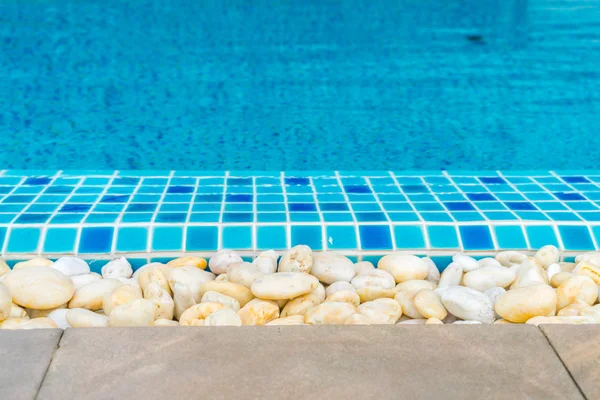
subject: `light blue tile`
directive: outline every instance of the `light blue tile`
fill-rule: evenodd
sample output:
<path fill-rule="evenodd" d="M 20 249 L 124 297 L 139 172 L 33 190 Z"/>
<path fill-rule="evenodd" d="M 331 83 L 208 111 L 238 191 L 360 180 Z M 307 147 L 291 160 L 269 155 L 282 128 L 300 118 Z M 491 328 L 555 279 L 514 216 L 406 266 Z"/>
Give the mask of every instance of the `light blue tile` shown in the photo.
<path fill-rule="evenodd" d="M 8 245 L 6 251 L 10 253 L 29 253 L 34 252 L 37 250 L 41 232 L 39 228 L 13 228 L 10 232 Z"/>
<path fill-rule="evenodd" d="M 395 240 L 396 248 L 399 249 L 425 249 L 426 247 L 425 240 L 423 234 L 423 228 L 420 226 L 402 225 L 398 225 L 393 228 Z"/>
<path fill-rule="evenodd" d="M 76 249 L 75 246 L 77 234 L 77 228 L 48 228 L 43 246 L 43 252 L 52 253 L 75 253 Z"/>
<path fill-rule="evenodd" d="M 163 227 L 154 227 L 153 232 L 152 249 L 156 251 L 177 251 L 182 250 L 183 246 L 183 227 L 179 226 L 167 226 Z"/>
<path fill-rule="evenodd" d="M 252 241 L 252 226 L 226 226 L 222 228 L 222 242 L 224 248 L 239 250 L 250 250 L 253 248 Z"/>
<path fill-rule="evenodd" d="M 323 250 L 322 235 L 322 227 L 315 225 L 308 225 L 304 226 L 291 226 L 291 245 L 294 246 L 299 244 L 303 244 L 309 246 L 313 250 Z"/>
<path fill-rule="evenodd" d="M 531 249 L 536 250 L 546 245 L 553 245 L 559 247 L 559 245 L 553 226 L 526 226 L 525 230 L 530 243 Z"/>
<path fill-rule="evenodd" d="M 287 249 L 287 230 L 285 226 L 278 225 L 274 226 L 260 226 L 256 227 L 257 243 L 257 249 L 260 250 L 271 250 L 269 249 L 280 250 Z"/>
<path fill-rule="evenodd" d="M 191 226 L 187 227 L 186 244 L 186 251 L 214 251 L 218 249 L 219 233 L 218 226 Z"/>
<path fill-rule="evenodd" d="M 524 234 L 521 226 L 513 225 L 502 225 L 498 226 L 495 226 L 494 229 L 499 248 L 502 249 L 526 249 L 528 248 Z"/>
<path fill-rule="evenodd" d="M 459 249 L 459 243 L 456 229 L 454 226 L 436 225 L 427 226 L 427 231 L 430 243 L 431 248 L 436 249 Z"/>
<path fill-rule="evenodd" d="M 147 250 L 148 228 L 142 227 L 122 227 L 118 229 L 116 249 L 117 252 L 144 252 Z"/>
<path fill-rule="evenodd" d="M 349 225 L 347 226 L 326 226 L 326 238 L 328 249 L 335 250 L 352 250 L 357 248 L 356 230 L 354 226 Z"/>

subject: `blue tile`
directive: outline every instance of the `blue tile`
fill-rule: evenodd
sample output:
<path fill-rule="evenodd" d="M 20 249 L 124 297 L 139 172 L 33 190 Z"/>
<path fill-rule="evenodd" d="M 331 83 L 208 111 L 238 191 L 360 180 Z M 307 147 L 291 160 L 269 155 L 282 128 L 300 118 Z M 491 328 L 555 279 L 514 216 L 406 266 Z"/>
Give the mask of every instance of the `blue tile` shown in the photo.
<path fill-rule="evenodd" d="M 39 238 L 40 238 L 40 228 L 14 228 L 10 231 L 10 235 L 8 239 L 8 245 L 6 249 L 7 253 L 28 253 L 37 251 Z"/>
<path fill-rule="evenodd" d="M 72 186 L 55 185 L 53 186 L 48 186 L 44 193 L 49 194 L 64 194 L 71 193 L 74 189 L 76 187 Z"/>
<path fill-rule="evenodd" d="M 351 205 L 353 206 L 352 207 L 355 212 L 381 212 L 382 210 L 378 203 L 355 203 Z"/>
<path fill-rule="evenodd" d="M 222 221 L 226 223 L 229 222 L 239 223 L 248 222 L 252 222 L 253 220 L 253 213 L 241 213 L 225 212 L 227 213 L 223 213 Z"/>
<path fill-rule="evenodd" d="M 21 214 L 15 221 L 16 224 L 38 224 L 46 222 L 51 216 L 51 214 L 31 214 L 25 213 L 27 214 Z"/>
<path fill-rule="evenodd" d="M 317 211 L 316 205 L 313 203 L 290 203 L 289 206 L 289 210 L 293 212 L 313 212 Z"/>
<path fill-rule="evenodd" d="M 385 213 L 381 212 L 356 212 L 355 215 L 358 222 L 383 222 L 387 221 L 387 219 Z"/>
<path fill-rule="evenodd" d="M 554 192 L 553 194 L 560 200 L 567 201 L 571 201 L 586 200 L 581 194 L 574 192 L 569 193 L 561 192 Z"/>
<path fill-rule="evenodd" d="M 499 226 L 495 226 L 494 228 L 498 245 L 500 249 L 526 249 L 528 248 L 524 234 L 522 229 L 520 226 L 512 225 L 501 225 Z"/>
<path fill-rule="evenodd" d="M 359 232 L 361 244 L 361 248 L 364 250 L 393 250 L 392 240 L 389 227 L 380 225 L 359 225 Z"/>
<path fill-rule="evenodd" d="M 150 213 L 133 213 L 127 214 L 128 213 L 124 214 L 122 218 L 122 222 L 127 223 L 149 222 L 151 222 L 153 218 L 154 214 Z"/>
<path fill-rule="evenodd" d="M 592 226 L 591 228 L 593 235 L 596 240 L 596 243 L 600 243 L 600 226 Z M 2 236 L 0 232 L 0 239 L 1 237 Z"/>
<path fill-rule="evenodd" d="M 84 221 L 86 223 L 94 224 L 95 223 L 114 223 L 119 218 L 120 214 L 114 213 L 90 213 Z"/>
<path fill-rule="evenodd" d="M 278 226 L 259 226 L 256 228 L 257 242 L 257 250 L 268 250 L 273 249 L 278 250 L 287 249 L 287 231 L 285 226 L 276 225 Z"/>
<path fill-rule="evenodd" d="M 93 207 L 93 211 L 96 212 L 121 212 L 123 209 L 125 205 L 124 203 L 110 203 L 108 204 L 97 204 Z"/>
<path fill-rule="evenodd" d="M 159 251 L 177 251 L 182 250 L 183 242 L 183 227 L 177 226 L 166 226 L 162 227 L 156 227 L 153 229 L 152 250 Z M 189 233 L 192 228 L 191 226 L 188 230 L 188 236 L 187 240 L 189 245 L 190 240 Z"/>
<path fill-rule="evenodd" d="M 367 186 L 357 185 L 345 185 L 344 188 L 346 192 L 346 193 L 359 194 L 366 194 L 371 193 L 371 189 Z"/>
<path fill-rule="evenodd" d="M 75 246 L 77 234 L 77 228 L 48 228 L 44 242 L 42 251 L 48 253 L 75 253 Z"/>
<path fill-rule="evenodd" d="M 526 202 L 505 202 L 506 206 L 510 209 L 514 211 L 530 211 L 537 210 L 535 206 L 533 204 Z"/>
<path fill-rule="evenodd" d="M 219 203 L 221 202 L 223 198 L 222 194 L 197 194 L 194 198 L 195 203 L 196 202 L 212 202 Z M 250 198 L 250 202 L 252 201 Z"/>
<path fill-rule="evenodd" d="M 482 221 L 486 219 L 479 213 L 477 212 L 455 212 L 451 214 L 453 215 L 452 216 L 456 221 L 461 222 L 478 221 Z"/>
<path fill-rule="evenodd" d="M 220 219 L 220 214 L 218 213 L 209 213 L 204 212 L 200 213 L 191 213 L 189 222 L 212 223 L 218 223 Z"/>
<path fill-rule="evenodd" d="M 597 212 L 579 212 L 580 217 L 587 221 L 592 221 L 596 222 L 600 221 L 600 212 L 596 211 Z"/>
<path fill-rule="evenodd" d="M 562 226 L 558 226 L 558 230 L 562 239 L 563 245 L 565 250 L 569 250 L 590 251 L 595 249 L 589 230 L 586 226 L 573 226 L 566 225 Z"/>
<path fill-rule="evenodd" d="M 156 217 L 155 221 L 159 223 L 179 223 L 186 222 L 187 217 L 187 213 L 159 213 Z"/>
<path fill-rule="evenodd" d="M 164 197 L 163 202 L 172 203 L 187 203 L 191 202 L 192 198 L 192 196 L 191 195 L 183 194 L 166 194 Z"/>
<path fill-rule="evenodd" d="M 147 252 L 148 229 L 144 227 L 119 227 L 116 246 L 116 252 Z"/>
<path fill-rule="evenodd" d="M 226 202 L 224 211 L 243 212 L 252 212 L 253 210 L 253 204 L 249 203 L 227 203 Z M 208 203 L 204 204 L 198 204 L 197 206 L 201 205 L 203 206 L 220 206 L 220 204 L 211 203 Z M 214 210 L 216 211 L 219 210 L 215 207 Z"/>
<path fill-rule="evenodd" d="M 393 228 L 394 232 L 396 247 L 398 249 L 425 249 L 426 247 L 425 240 L 423 235 L 423 231 L 421 226 L 398 225 Z"/>
<path fill-rule="evenodd" d="M 117 177 L 113 179 L 112 184 L 112 185 L 127 186 L 135 186 L 139 183 L 140 179 L 135 177 Z"/>
<path fill-rule="evenodd" d="M 482 183 L 487 184 L 505 184 L 506 182 L 503 178 L 499 177 L 479 177 L 479 179 Z"/>
<path fill-rule="evenodd" d="M 308 178 L 300 177 L 286 177 L 285 180 L 285 184 L 288 185 L 301 185 L 303 186 L 310 185 L 310 181 Z"/>
<path fill-rule="evenodd" d="M 219 203 L 197 203 L 192 206 L 192 211 L 195 212 L 215 212 L 220 213 L 221 211 L 221 204 Z M 246 203 L 227 203 L 227 205 L 231 204 L 233 205 L 237 205 L 244 204 Z M 231 209 L 226 206 L 225 210 Z"/>
<path fill-rule="evenodd" d="M 23 184 L 24 185 L 47 185 L 52 181 L 51 178 L 47 177 L 29 177 L 31 178 L 27 178 Z"/>
<path fill-rule="evenodd" d="M 227 194 L 226 197 L 226 201 L 229 202 L 244 202 L 251 203 L 253 200 L 253 196 L 248 194 Z"/>
<path fill-rule="evenodd" d="M 484 212 L 485 217 L 493 221 L 506 221 L 515 220 L 519 219 L 512 213 L 507 211 L 491 211 L 489 212 Z"/>
<path fill-rule="evenodd" d="M 454 226 L 438 225 L 431 225 L 427 227 L 427 231 L 431 248 L 436 249 L 459 249 L 459 243 L 456 229 Z"/>
<path fill-rule="evenodd" d="M 32 202 L 35 198 L 37 196 L 29 195 L 10 195 L 12 196 L 7 196 L 3 201 L 2 199 L 2 203 L 6 204 L 9 203 L 28 203 Z"/>
<path fill-rule="evenodd" d="M 326 231 L 326 239 L 327 245 L 329 250 L 353 250 L 357 249 L 357 244 L 356 231 L 354 226 L 347 225 L 342 225 L 338 226 L 327 226 Z"/>
<path fill-rule="evenodd" d="M 253 185 L 252 178 L 228 178 L 227 180 L 227 184 L 230 185 L 234 186 L 237 185 Z"/>
<path fill-rule="evenodd" d="M 525 228 L 530 245 L 532 250 L 536 250 L 546 245 L 553 245 L 558 247 L 559 245 L 553 226 L 526 226 Z"/>
<path fill-rule="evenodd" d="M 573 183 L 571 184 L 578 183 L 587 183 L 591 182 L 585 177 L 581 176 L 564 176 L 560 178 L 567 183 Z"/>
<path fill-rule="evenodd" d="M 0 227 L 0 246 L 3 246 L 6 236 L 7 229 L 4 227 Z"/>
<path fill-rule="evenodd" d="M 218 249 L 219 232 L 217 226 L 191 226 L 187 228 L 186 245 L 186 251 L 213 251 Z"/>
<path fill-rule="evenodd" d="M 416 213 L 412 212 L 388 212 L 388 215 L 392 221 L 397 222 L 405 222 L 420 221 L 419 217 Z"/>
<path fill-rule="evenodd" d="M 424 221 L 431 222 L 452 222 L 453 220 L 451 216 L 448 213 L 444 212 L 421 212 L 420 214 Z"/>
<path fill-rule="evenodd" d="M 414 205 L 416 210 L 421 211 L 445 211 L 444 207 L 441 204 L 437 203 L 415 203 Z"/>
<path fill-rule="evenodd" d="M 163 212 L 187 212 L 189 208 L 189 203 L 163 203 L 158 211 Z"/>
<path fill-rule="evenodd" d="M 79 246 L 79 253 L 109 253 L 111 252 L 114 229 L 113 227 L 88 227 L 82 228 Z"/>
<path fill-rule="evenodd" d="M 324 221 L 329 222 L 353 222 L 354 220 L 352 216 L 353 215 L 349 213 L 337 212 L 332 212 L 328 213 L 322 213 Z"/>
<path fill-rule="evenodd" d="M 549 212 L 545 213 L 547 214 L 549 218 L 555 221 L 581 221 L 580 217 L 574 213 L 570 212 Z"/>
<path fill-rule="evenodd" d="M 157 204 L 145 203 L 132 203 L 127 206 L 126 212 L 154 212 L 157 206 Z"/>
<path fill-rule="evenodd" d="M 474 211 L 475 209 L 471 203 L 467 202 L 445 202 L 444 204 L 449 211 Z"/>
<path fill-rule="evenodd" d="M 429 192 L 428 188 L 424 185 L 401 185 L 402 191 L 406 193 L 429 193 Z"/>
<path fill-rule="evenodd" d="M 464 249 L 467 250 L 493 250 L 494 246 L 490 232 L 488 226 L 482 226 L 470 225 L 468 226 L 459 226 L 459 230 L 461 237 Z"/>
<path fill-rule="evenodd" d="M 88 204 L 74 203 L 72 204 L 67 204 L 63 205 L 59 211 L 59 212 L 64 213 L 69 213 L 88 212 L 92 205 Z"/>
<path fill-rule="evenodd" d="M 130 195 L 104 195 L 100 201 L 103 203 L 126 203 L 129 199 Z"/>
<path fill-rule="evenodd" d="M 84 218 L 85 214 L 81 213 L 77 214 L 58 214 L 53 217 L 50 221 L 50 224 L 60 224 L 79 223 Z"/>
<path fill-rule="evenodd" d="M 384 207 L 386 211 L 412 211 L 412 207 L 409 203 L 401 202 L 397 202 L 395 203 L 383 203 L 383 207 Z M 420 203 L 423 204 L 427 204 L 425 203 Z"/>
<path fill-rule="evenodd" d="M 320 217 L 318 213 L 302 212 L 292 212 L 288 215 L 290 216 L 290 221 L 293 222 L 319 222 L 321 221 Z"/>
<path fill-rule="evenodd" d="M 194 191 L 194 187 L 192 186 L 169 186 L 167 190 L 167 193 L 172 194 L 184 194 L 193 193 Z"/>
<path fill-rule="evenodd" d="M 267 211 L 272 212 L 285 212 L 286 209 L 285 204 L 281 203 L 258 203 L 257 206 L 257 211 L 259 212 L 263 212 Z"/>
<path fill-rule="evenodd" d="M 258 213 L 257 216 L 257 222 L 264 223 L 270 223 L 285 222 L 287 221 L 287 217 L 285 213 Z"/>
<path fill-rule="evenodd" d="M 306 245 L 310 247 L 314 250 L 323 250 L 322 235 L 322 230 L 321 226 L 311 225 L 304 226 L 291 226 L 291 246 L 302 244 Z"/>
<path fill-rule="evenodd" d="M 6 212 L 17 213 L 23 211 L 27 206 L 23 204 L 0 204 L 0 212 Z"/>
<path fill-rule="evenodd" d="M 252 226 L 225 226 L 222 230 L 222 244 L 224 248 L 240 250 L 250 250 L 253 248 L 252 241 Z"/>
<path fill-rule="evenodd" d="M 7 224 L 11 223 L 16 216 L 16 214 L 6 214 L 2 213 L 1 215 L 0 213 L 0 224 Z M 2 243 L 3 242 L 0 242 L 0 246 Z"/>

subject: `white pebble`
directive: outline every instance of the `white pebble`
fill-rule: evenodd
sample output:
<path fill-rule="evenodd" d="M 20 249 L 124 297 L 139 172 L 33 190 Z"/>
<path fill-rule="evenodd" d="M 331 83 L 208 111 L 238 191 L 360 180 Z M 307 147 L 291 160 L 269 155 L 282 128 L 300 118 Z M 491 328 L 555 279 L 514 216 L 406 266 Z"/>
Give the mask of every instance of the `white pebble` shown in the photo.
<path fill-rule="evenodd" d="M 227 273 L 227 267 L 231 264 L 239 262 L 243 262 L 242 258 L 238 254 L 231 250 L 223 249 L 217 252 L 210 258 L 209 263 L 209 268 L 213 273 L 217 274 Z"/>
<path fill-rule="evenodd" d="M 132 276 L 133 272 L 131 265 L 125 257 L 121 257 L 111 261 L 102 267 L 101 272 L 103 278 L 129 278 Z"/>
<path fill-rule="evenodd" d="M 425 279 L 428 281 L 434 282 L 434 283 L 438 284 L 440 280 L 440 272 L 439 270 L 431 258 L 427 257 L 422 258 L 422 259 L 426 264 L 428 268 L 428 273 Z"/>
<path fill-rule="evenodd" d="M 356 291 L 356 289 L 351 283 L 344 281 L 337 281 L 339 282 L 335 282 L 327 287 L 326 292 L 326 297 L 328 297 L 338 291 Z"/>
<path fill-rule="evenodd" d="M 302 245 L 298 245 L 291 248 L 291 249 L 284 253 L 280 261 L 279 260 L 278 272 L 299 272 L 310 273 L 314 262 L 312 250 L 308 246 Z"/>
<path fill-rule="evenodd" d="M 277 253 L 273 250 L 269 250 L 263 252 L 259 254 L 257 258 L 254 259 L 252 263 L 256 265 L 260 271 L 264 273 L 264 274 L 268 274 L 275 273 L 277 269 L 277 263 L 278 257 Z"/>
<path fill-rule="evenodd" d="M 473 258 L 460 253 L 453 255 L 452 261 L 462 265 L 464 273 L 465 272 L 469 272 L 477 269 L 479 266 L 478 261 Z"/>
<path fill-rule="evenodd" d="M 438 286 L 440 288 L 455 286 L 459 286 L 462 279 L 463 273 L 463 266 L 457 263 L 453 262 L 446 267 L 442 273 Z"/>
<path fill-rule="evenodd" d="M 90 273 L 90 269 L 88 264 L 83 259 L 76 257 L 68 256 L 66 257 L 62 257 L 55 261 L 51 266 L 54 269 L 59 271 L 68 276 L 73 276 Z"/>
<path fill-rule="evenodd" d="M 437 289 L 441 301 L 445 308 L 452 314 L 461 319 L 478 321 L 482 323 L 493 323 L 495 318 L 494 307 L 489 297 L 479 291 L 465 287 L 454 286 L 441 289 Z"/>

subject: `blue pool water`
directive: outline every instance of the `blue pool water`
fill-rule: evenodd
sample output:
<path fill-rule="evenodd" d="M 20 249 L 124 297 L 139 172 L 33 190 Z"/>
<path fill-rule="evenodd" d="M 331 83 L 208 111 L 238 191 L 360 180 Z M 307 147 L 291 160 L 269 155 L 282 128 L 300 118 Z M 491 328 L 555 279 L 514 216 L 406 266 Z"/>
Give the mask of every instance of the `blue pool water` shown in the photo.
<path fill-rule="evenodd" d="M 577 169 L 597 167 L 595 151 L 600 145 L 600 2 L 596 0 L 417 0 L 191 1 L 111 0 L 105 1 L 5 0 L 0 3 L 0 154 L 1 168 L 208 169 L 438 169 L 442 168 L 495 169 Z"/>

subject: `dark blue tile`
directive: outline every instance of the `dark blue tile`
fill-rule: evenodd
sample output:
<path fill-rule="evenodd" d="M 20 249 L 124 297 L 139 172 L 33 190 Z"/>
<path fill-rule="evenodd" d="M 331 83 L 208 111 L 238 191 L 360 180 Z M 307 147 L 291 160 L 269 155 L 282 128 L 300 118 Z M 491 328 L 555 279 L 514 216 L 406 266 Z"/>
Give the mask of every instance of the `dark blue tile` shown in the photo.
<path fill-rule="evenodd" d="M 459 230 L 463 245 L 465 250 L 493 250 L 494 246 L 489 228 L 488 226 L 459 226 Z"/>
<path fill-rule="evenodd" d="M 474 211 L 475 209 L 473 205 L 471 203 L 467 202 L 444 202 L 444 204 L 450 212 L 451 211 Z"/>
<path fill-rule="evenodd" d="M 389 226 L 379 225 L 359 225 L 359 232 L 361 244 L 361 248 L 364 250 L 392 250 L 393 248 L 392 240 Z"/>
<path fill-rule="evenodd" d="M 1 202 L 4 203 L 13 203 L 11 204 L 18 203 L 28 203 L 34 200 L 36 196 L 30 195 L 12 195 L 7 197 Z"/>
<path fill-rule="evenodd" d="M 194 187 L 190 186 L 169 186 L 167 190 L 167 193 L 172 194 L 182 194 L 193 193 L 194 191 Z"/>
<path fill-rule="evenodd" d="M 168 223 L 185 222 L 187 218 L 187 213 L 159 213 L 157 216 L 155 221 L 161 223 Z"/>
<path fill-rule="evenodd" d="M 114 231 L 114 227 L 88 227 L 82 229 L 79 247 L 79 253 L 111 253 L 112 242 Z"/>
<path fill-rule="evenodd" d="M 227 184 L 230 185 L 234 186 L 239 185 L 252 185 L 252 178 L 228 178 L 227 180 Z"/>
<path fill-rule="evenodd" d="M 134 186 L 138 184 L 140 180 L 139 178 L 133 177 L 119 177 L 113 179 L 112 184 L 114 186 Z"/>
<path fill-rule="evenodd" d="M 510 209 L 514 211 L 534 211 L 538 209 L 532 204 L 528 202 L 505 202 L 505 205 Z"/>
<path fill-rule="evenodd" d="M 506 182 L 503 178 L 499 177 L 479 177 L 479 179 L 482 183 L 487 184 L 505 184 Z"/>
<path fill-rule="evenodd" d="M 348 211 L 349 209 L 348 204 L 346 203 L 320 203 L 319 206 L 322 211 Z"/>
<path fill-rule="evenodd" d="M 51 178 L 47 177 L 28 177 L 23 184 L 24 185 L 46 185 L 50 183 L 51 182 Z"/>
<path fill-rule="evenodd" d="M 577 184 L 578 183 L 590 183 L 590 182 L 586 177 L 580 176 L 566 176 L 560 178 L 567 183 Z"/>
<path fill-rule="evenodd" d="M 253 195 L 245 194 L 227 194 L 226 197 L 226 201 L 229 202 L 242 202 L 251 203 L 253 200 Z"/>
<path fill-rule="evenodd" d="M 194 199 L 194 202 L 215 202 L 213 203 L 221 202 L 223 197 L 222 194 L 197 194 Z"/>
<path fill-rule="evenodd" d="M 86 212 L 91 208 L 91 204 L 80 204 L 74 203 L 72 204 L 67 204 L 63 205 L 59 211 L 60 212 L 71 213 L 82 212 Z"/>
<path fill-rule="evenodd" d="M 157 204 L 149 203 L 131 203 L 133 204 L 129 204 L 126 210 L 128 212 L 154 212 L 157 206 Z"/>
<path fill-rule="evenodd" d="M 292 212 L 313 212 L 317 211 L 316 205 L 312 203 L 290 203 L 289 206 L 289 210 Z"/>
<path fill-rule="evenodd" d="M 359 185 L 347 185 L 343 187 L 347 193 L 360 194 L 371 193 L 371 189 L 367 186 Z"/>
<path fill-rule="evenodd" d="M 559 200 L 568 201 L 586 200 L 586 198 L 581 195 L 581 194 L 573 192 L 553 192 L 554 196 L 556 196 Z"/>
<path fill-rule="evenodd" d="M 466 196 L 472 201 L 495 201 L 496 199 L 492 194 L 486 193 L 466 193 Z"/>
<path fill-rule="evenodd" d="M 384 213 L 380 212 L 358 212 L 360 213 L 355 213 L 356 218 L 358 222 L 382 222 L 387 221 L 386 215 Z"/>
<path fill-rule="evenodd" d="M 310 185 L 310 181 L 309 178 L 303 177 L 286 177 L 285 180 L 285 184 L 288 185 L 297 185 L 306 186 Z"/>
<path fill-rule="evenodd" d="M 427 193 L 429 192 L 428 188 L 424 185 L 401 185 L 403 192 L 408 193 Z"/>
<path fill-rule="evenodd" d="M 44 223 L 50 218 L 51 214 L 23 214 L 19 216 L 15 222 L 17 224 L 25 224 Z"/>
<path fill-rule="evenodd" d="M 566 226 L 558 226 L 558 230 L 562 239 L 563 244 L 565 250 L 595 250 L 595 248 L 588 229 L 586 226 L 572 226 L 568 225 Z"/>
<path fill-rule="evenodd" d="M 239 213 L 227 212 L 223 214 L 223 222 L 253 222 L 253 214 L 251 213 Z"/>
<path fill-rule="evenodd" d="M 129 199 L 130 195 L 106 195 L 102 197 L 101 202 L 104 203 L 126 203 Z"/>
<path fill-rule="evenodd" d="M 45 191 L 44 193 L 47 194 L 63 194 L 70 193 L 74 190 L 75 186 L 64 186 L 57 185 L 53 186 L 48 186 Z"/>

